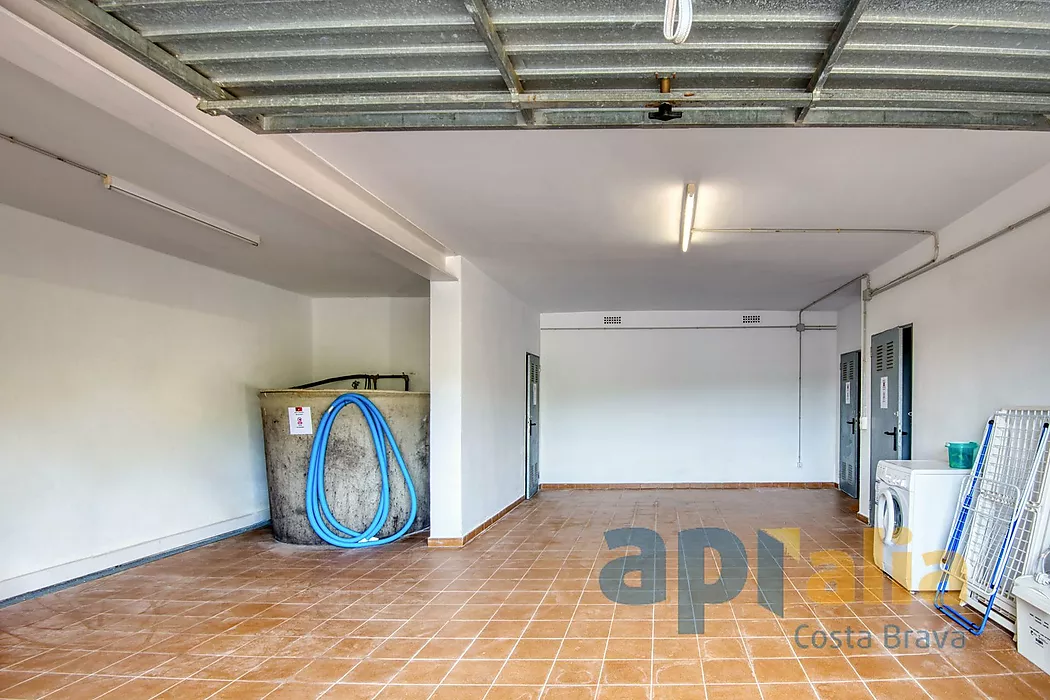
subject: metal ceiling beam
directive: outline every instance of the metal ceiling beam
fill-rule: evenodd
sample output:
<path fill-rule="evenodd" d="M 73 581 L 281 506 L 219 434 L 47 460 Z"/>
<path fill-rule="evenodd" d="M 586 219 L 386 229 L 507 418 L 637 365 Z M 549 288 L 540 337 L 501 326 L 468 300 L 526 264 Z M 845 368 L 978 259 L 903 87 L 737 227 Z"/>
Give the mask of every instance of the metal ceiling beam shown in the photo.
<path fill-rule="evenodd" d="M 870 0 L 850 0 L 841 20 L 835 30 L 812 78 L 807 86 L 807 91 L 812 95 L 810 104 L 801 109 L 796 121 L 802 124 L 820 97 L 820 93 L 847 43 L 857 29 L 863 12 L 867 9 Z"/>
<path fill-rule="evenodd" d="M 201 100 L 198 106 L 202 111 L 214 114 L 240 115 L 264 113 L 268 115 L 370 111 L 388 111 L 399 109 L 453 108 L 463 111 L 500 108 L 514 110 L 523 104 L 532 109 L 646 108 L 667 100 L 682 106 L 733 107 L 799 107 L 809 103 L 810 97 L 805 91 L 785 89 L 725 89 L 727 90 L 665 93 L 633 90 L 577 90 L 532 92 L 514 98 L 505 92 L 446 92 L 251 96 L 229 100 Z M 905 110 L 941 110 L 995 113 L 1010 112 L 1044 114 L 1050 111 L 1050 95 L 916 90 L 854 89 L 829 89 L 824 92 L 823 103 L 829 107 L 874 108 Z"/>
<path fill-rule="evenodd" d="M 733 106 L 780 106 L 789 107 L 803 104 L 809 99 L 806 94 L 797 90 L 773 89 L 730 89 L 694 93 L 627 90 L 580 90 L 532 92 L 514 96 L 501 92 L 393 93 L 297 95 L 246 97 L 229 101 L 202 100 L 198 106 L 202 111 L 219 114 L 244 114 L 262 112 L 267 114 L 395 109 L 423 109 L 429 107 L 458 107 L 464 110 L 494 108 L 516 109 L 521 104 L 531 109 L 632 107 L 641 109 L 670 99 L 677 105 Z M 1050 107 L 1049 97 L 1043 110 Z"/>
<path fill-rule="evenodd" d="M 219 100 L 231 98 L 230 94 L 201 74 L 187 66 L 118 19 L 112 16 L 88 0 L 40 0 L 43 4 L 92 34 L 113 46 L 197 97 Z"/>
<path fill-rule="evenodd" d="M 294 114 L 260 117 L 261 131 L 269 133 L 417 130 L 496 129 L 522 128 L 518 114 L 512 110 L 391 112 L 363 112 L 339 114 Z M 681 108 L 684 117 L 665 125 L 656 125 L 647 118 L 647 110 L 556 110 L 538 111 L 530 128 L 656 128 L 744 126 L 786 126 L 794 123 L 795 110 L 790 108 Z M 987 114 L 971 114 L 962 112 L 823 109 L 813 113 L 812 126 L 865 127 L 950 128 L 1050 131 L 1050 121 L 1041 115 Z"/>
<path fill-rule="evenodd" d="M 203 37 L 225 38 L 321 32 L 392 31 L 454 31 L 472 25 L 469 19 L 412 17 L 393 19 L 312 19 L 306 17 L 288 22 L 245 22 L 239 25 L 184 21 L 142 31 L 142 35 L 159 43 L 177 39 Z M 981 20 L 963 16 L 876 16 L 869 13 L 859 23 L 868 28 L 908 28 L 950 31 L 973 30 L 996 33 L 1050 34 L 1050 21 Z M 504 29 L 555 29 L 625 27 L 636 29 L 660 29 L 663 15 L 645 14 L 641 15 L 569 16 L 500 16 L 499 26 Z M 751 27 L 786 30 L 795 29 L 820 29 L 838 27 L 841 18 L 835 16 L 757 15 L 700 15 L 693 17 L 698 37 L 704 29 Z M 216 7 L 233 4 L 243 13 L 244 3 L 210 2 L 206 0 L 139 0 L 135 2 L 104 0 L 98 5 L 103 9 L 117 13 L 125 9 L 171 7 L 177 8 Z M 296 0 L 281 0 L 298 4 Z"/>
<path fill-rule="evenodd" d="M 464 0 L 464 5 L 491 57 L 496 64 L 502 78 L 512 96 L 516 96 L 525 92 L 524 86 L 493 21 L 484 0 Z M 521 114 L 527 122 L 531 122 L 533 118 L 531 110 L 523 109 Z"/>
<path fill-rule="evenodd" d="M 432 43 L 392 46 L 337 46 L 267 47 L 241 49 L 222 47 L 193 48 L 176 53 L 178 59 L 189 64 L 200 64 L 282 59 L 335 59 L 340 58 L 469 56 L 489 53 L 486 44 L 478 43 Z M 510 57 L 521 55 L 558 55 L 580 53 L 613 53 L 617 54 L 707 52 L 811 52 L 824 51 L 827 45 L 823 42 L 805 41 L 700 41 L 677 46 L 666 41 L 643 42 L 504 43 Z M 867 41 L 852 41 L 842 51 L 846 54 L 912 54 L 932 56 L 984 56 L 996 58 L 1023 58 L 1050 59 L 1050 48 L 1025 48 L 1019 47 L 940 44 L 926 44 Z"/>

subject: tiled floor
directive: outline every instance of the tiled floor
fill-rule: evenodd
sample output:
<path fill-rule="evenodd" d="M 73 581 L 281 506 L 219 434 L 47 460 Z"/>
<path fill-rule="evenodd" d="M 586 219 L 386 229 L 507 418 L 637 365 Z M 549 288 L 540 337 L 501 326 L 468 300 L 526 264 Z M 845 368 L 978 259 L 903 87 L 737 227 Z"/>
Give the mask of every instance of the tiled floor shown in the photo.
<path fill-rule="evenodd" d="M 880 641 L 886 625 L 942 633 L 954 629 L 925 602 L 894 589 L 879 572 L 861 567 L 864 537 L 849 502 L 834 491 L 766 490 L 748 491 L 550 491 L 518 508 L 464 550 L 428 550 L 421 539 L 366 553 L 300 548 L 273 543 L 267 531 L 255 532 L 43 598 L 0 609 L 0 698 L 276 698 L 480 700 L 553 700 L 715 699 L 991 698 L 1050 698 L 1050 680 L 1016 654 L 1009 636 L 997 628 L 966 639 L 966 649 L 888 648 Z M 723 527 L 741 537 L 754 563 L 757 529 L 800 528 L 803 561 L 786 558 L 785 617 L 778 618 L 757 604 L 753 578 L 732 602 L 707 608 L 704 635 L 677 635 L 677 532 L 694 527 Z M 609 552 L 604 531 L 630 525 L 658 530 L 667 543 L 668 601 L 652 606 L 613 605 L 599 590 L 598 571 L 626 551 Z M 811 632 L 822 627 L 830 631 L 875 630 L 871 647 L 815 648 Z M 857 565 L 815 578 L 814 561 L 819 568 L 835 561 Z"/>

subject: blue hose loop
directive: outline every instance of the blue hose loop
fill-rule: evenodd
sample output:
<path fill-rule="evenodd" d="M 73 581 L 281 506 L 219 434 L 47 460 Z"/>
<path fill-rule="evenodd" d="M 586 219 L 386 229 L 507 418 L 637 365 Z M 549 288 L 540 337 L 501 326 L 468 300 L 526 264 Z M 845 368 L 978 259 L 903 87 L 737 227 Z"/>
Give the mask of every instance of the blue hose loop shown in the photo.
<path fill-rule="evenodd" d="M 416 490 L 397 444 L 383 415 L 373 402 L 361 394 L 350 393 L 339 396 L 321 416 L 312 446 L 307 477 L 305 502 L 308 519 L 314 532 L 327 543 L 342 548 L 361 548 L 379 546 L 393 542 L 404 536 L 415 521 L 418 507 Z M 358 532 L 341 524 L 332 513 L 326 498 L 324 474 L 327 446 L 333 424 L 340 411 L 349 405 L 355 405 L 361 410 L 371 433 L 378 460 L 382 483 L 379 506 L 371 522 L 364 531 Z M 410 513 L 403 527 L 397 532 L 384 538 L 376 537 L 387 521 L 390 513 L 390 488 L 388 452 L 393 452 L 406 483 L 411 503 Z"/>

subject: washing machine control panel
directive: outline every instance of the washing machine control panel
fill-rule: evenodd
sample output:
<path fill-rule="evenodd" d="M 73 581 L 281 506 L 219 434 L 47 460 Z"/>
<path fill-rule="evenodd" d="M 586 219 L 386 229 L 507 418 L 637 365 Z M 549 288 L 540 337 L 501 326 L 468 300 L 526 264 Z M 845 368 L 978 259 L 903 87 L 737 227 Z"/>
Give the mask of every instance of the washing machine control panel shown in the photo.
<path fill-rule="evenodd" d="M 880 482 L 891 486 L 902 487 L 907 487 L 909 482 L 909 476 L 901 473 L 884 462 L 880 462 L 877 468 L 876 479 Z"/>

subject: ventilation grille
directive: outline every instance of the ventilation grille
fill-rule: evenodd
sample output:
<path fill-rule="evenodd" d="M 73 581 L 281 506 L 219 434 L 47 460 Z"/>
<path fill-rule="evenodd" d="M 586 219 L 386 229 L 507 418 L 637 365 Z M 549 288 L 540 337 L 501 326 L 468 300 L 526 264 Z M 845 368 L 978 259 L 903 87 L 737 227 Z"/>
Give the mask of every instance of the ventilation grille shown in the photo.
<path fill-rule="evenodd" d="M 530 374 L 530 381 L 533 383 L 539 383 L 540 368 L 539 364 L 535 362 L 530 362 L 529 372 Z"/>
<path fill-rule="evenodd" d="M 875 368 L 876 372 L 887 372 L 894 369 L 895 363 L 895 342 L 890 342 L 878 345 L 875 349 Z"/>
<path fill-rule="evenodd" d="M 605 316 L 603 321 L 604 325 L 622 325 L 622 317 L 618 315 L 616 316 Z"/>
<path fill-rule="evenodd" d="M 745 325 L 761 324 L 761 316 L 756 314 L 750 315 L 742 315 L 742 323 Z"/>
<path fill-rule="evenodd" d="M 850 360 L 841 362 L 841 377 L 843 382 L 853 381 L 855 377 L 855 361 L 851 358 Z"/>

